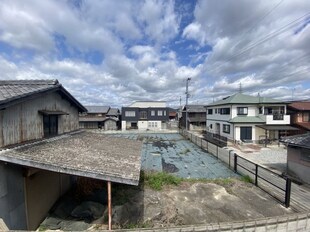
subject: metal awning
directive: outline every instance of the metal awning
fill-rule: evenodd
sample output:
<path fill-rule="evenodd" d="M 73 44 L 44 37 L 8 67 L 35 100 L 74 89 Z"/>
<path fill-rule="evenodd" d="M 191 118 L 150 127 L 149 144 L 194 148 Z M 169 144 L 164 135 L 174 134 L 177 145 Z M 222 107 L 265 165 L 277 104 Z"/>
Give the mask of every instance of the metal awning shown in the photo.
<path fill-rule="evenodd" d="M 69 113 L 63 111 L 59 111 L 55 110 L 56 111 L 44 110 L 41 110 L 37 111 L 41 114 L 46 115 L 69 115 Z"/>
<path fill-rule="evenodd" d="M 267 130 L 276 131 L 281 130 L 285 131 L 292 130 L 298 130 L 300 129 L 287 125 L 256 125 L 257 127 Z"/>

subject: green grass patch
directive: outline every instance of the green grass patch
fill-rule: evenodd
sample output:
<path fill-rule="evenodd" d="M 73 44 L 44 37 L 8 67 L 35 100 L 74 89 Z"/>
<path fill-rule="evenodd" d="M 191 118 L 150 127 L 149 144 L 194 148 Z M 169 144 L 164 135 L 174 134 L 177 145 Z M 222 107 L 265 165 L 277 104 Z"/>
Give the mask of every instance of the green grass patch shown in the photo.
<path fill-rule="evenodd" d="M 253 181 L 251 177 L 247 175 L 246 176 L 242 176 L 241 179 L 241 181 L 248 183 L 253 183 Z"/>
<path fill-rule="evenodd" d="M 151 189 L 158 190 L 156 191 L 162 190 L 163 186 L 170 185 L 179 185 L 182 181 L 183 179 L 172 175 L 168 173 L 164 172 L 142 172 L 141 175 L 141 181 L 143 181 L 144 185 L 150 187 Z"/>
<path fill-rule="evenodd" d="M 122 225 L 122 229 L 130 229 L 145 228 L 149 228 L 153 227 L 152 223 L 148 221 L 144 222 L 140 222 L 135 224 L 136 223 L 130 223 Z"/>

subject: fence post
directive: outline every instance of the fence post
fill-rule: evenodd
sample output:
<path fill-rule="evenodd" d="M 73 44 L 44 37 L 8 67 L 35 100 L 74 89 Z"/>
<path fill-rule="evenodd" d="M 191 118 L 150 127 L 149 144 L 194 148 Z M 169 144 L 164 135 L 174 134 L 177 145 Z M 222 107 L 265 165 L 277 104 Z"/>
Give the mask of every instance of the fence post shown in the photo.
<path fill-rule="evenodd" d="M 287 177 L 286 180 L 286 184 L 285 199 L 285 205 L 287 209 L 290 205 L 290 201 L 291 189 L 291 179 Z"/>
<path fill-rule="evenodd" d="M 255 164 L 255 186 L 258 186 L 258 164 Z"/>
<path fill-rule="evenodd" d="M 228 163 L 230 169 L 231 167 L 231 151 L 232 151 L 234 150 L 229 150 L 229 160 Z"/>
<path fill-rule="evenodd" d="M 218 158 L 218 146 L 216 146 L 217 150 L 217 160 Z"/>
<path fill-rule="evenodd" d="M 208 145 L 209 143 L 206 139 L 206 145 L 207 143 L 206 150 L 208 152 L 209 152 L 208 149 Z"/>
<path fill-rule="evenodd" d="M 234 153 L 234 172 L 237 173 L 237 155 L 238 154 Z"/>

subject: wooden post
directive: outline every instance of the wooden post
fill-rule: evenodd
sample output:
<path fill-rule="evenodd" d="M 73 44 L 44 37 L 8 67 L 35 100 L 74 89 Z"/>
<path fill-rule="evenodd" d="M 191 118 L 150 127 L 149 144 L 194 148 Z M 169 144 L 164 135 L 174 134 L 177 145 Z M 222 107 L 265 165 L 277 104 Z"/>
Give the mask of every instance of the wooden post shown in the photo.
<path fill-rule="evenodd" d="M 111 230 L 112 230 L 112 212 L 111 197 L 111 183 L 109 180 L 107 184 L 108 186 L 108 229 Z"/>

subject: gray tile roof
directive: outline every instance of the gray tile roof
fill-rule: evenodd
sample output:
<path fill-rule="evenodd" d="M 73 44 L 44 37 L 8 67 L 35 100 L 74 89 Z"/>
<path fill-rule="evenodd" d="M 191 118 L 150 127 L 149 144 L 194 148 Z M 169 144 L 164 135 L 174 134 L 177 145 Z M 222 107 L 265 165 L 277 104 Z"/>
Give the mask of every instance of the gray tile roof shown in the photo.
<path fill-rule="evenodd" d="M 59 136 L 5 150 L 0 150 L 0 160 L 6 162 L 56 172 L 80 176 L 133 185 L 138 185 L 140 176 L 141 160 L 142 142 L 140 141 L 114 137 L 102 134 L 83 131 L 73 133 Z"/>
<path fill-rule="evenodd" d="M 120 113 L 118 108 L 110 108 L 107 114 L 107 116 L 116 116 L 117 117 Z"/>
<path fill-rule="evenodd" d="M 188 112 L 206 112 L 206 109 L 204 105 L 187 105 Z M 184 108 L 186 109 L 186 105 Z"/>
<path fill-rule="evenodd" d="M 7 80 L 4 80 L 0 81 L 0 104 L 4 102 L 5 102 L 30 95 L 37 92 L 41 92 L 50 89 L 56 88 L 60 86 L 59 82 L 56 80 Z"/>
<path fill-rule="evenodd" d="M 306 134 L 290 136 L 282 138 L 281 141 L 282 142 L 288 144 L 292 146 L 304 147 L 310 149 L 310 133 L 306 133 Z"/>
<path fill-rule="evenodd" d="M 278 103 L 284 103 L 284 102 L 279 100 L 270 98 L 262 97 L 258 97 L 247 95 L 241 93 L 237 93 L 235 94 L 227 97 L 221 100 L 208 104 L 208 106 L 213 106 L 229 104 L 257 104 Z"/>
<path fill-rule="evenodd" d="M 37 94 L 45 93 L 51 91 L 58 91 L 79 109 L 80 112 L 86 111 L 83 105 L 74 98 L 57 80 L 0 80 L 0 109 L 12 105 L 16 104 L 20 102 L 25 101 L 30 97 L 32 97 Z"/>
<path fill-rule="evenodd" d="M 85 106 L 89 114 L 90 113 L 104 113 L 104 114 L 108 113 L 108 112 L 110 108 L 110 106 Z"/>

